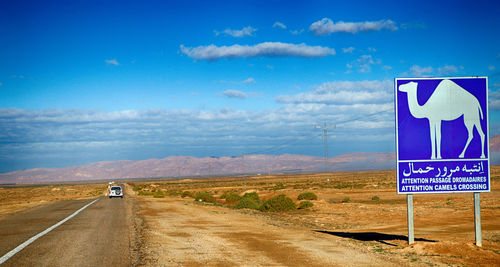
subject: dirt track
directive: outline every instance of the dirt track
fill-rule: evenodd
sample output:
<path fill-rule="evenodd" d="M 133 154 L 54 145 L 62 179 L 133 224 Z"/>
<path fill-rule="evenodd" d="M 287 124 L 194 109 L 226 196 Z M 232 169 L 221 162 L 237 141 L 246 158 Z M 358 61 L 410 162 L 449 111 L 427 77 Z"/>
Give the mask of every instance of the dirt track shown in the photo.
<path fill-rule="evenodd" d="M 139 214 L 145 218 L 146 225 L 145 237 L 148 241 L 148 248 L 144 256 L 145 264 L 153 266 L 157 265 L 166 266 L 341 266 L 365 266 L 369 265 L 386 266 L 397 266 L 403 263 L 386 256 L 373 254 L 369 250 L 326 234 L 293 227 L 281 227 L 270 224 L 266 219 L 224 208 L 201 206 L 188 200 L 170 199 L 162 200 L 145 200 L 141 201 Z"/>

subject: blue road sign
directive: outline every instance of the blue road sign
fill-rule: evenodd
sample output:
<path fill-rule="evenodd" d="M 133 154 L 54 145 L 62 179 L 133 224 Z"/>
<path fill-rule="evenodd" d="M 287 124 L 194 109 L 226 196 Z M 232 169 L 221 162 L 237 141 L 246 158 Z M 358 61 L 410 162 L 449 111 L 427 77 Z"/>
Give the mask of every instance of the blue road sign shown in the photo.
<path fill-rule="evenodd" d="M 395 78 L 396 139 L 398 190 L 398 194 L 476 192 L 490 192 L 489 154 L 488 95 L 487 77 L 456 77 L 452 78 Z"/>

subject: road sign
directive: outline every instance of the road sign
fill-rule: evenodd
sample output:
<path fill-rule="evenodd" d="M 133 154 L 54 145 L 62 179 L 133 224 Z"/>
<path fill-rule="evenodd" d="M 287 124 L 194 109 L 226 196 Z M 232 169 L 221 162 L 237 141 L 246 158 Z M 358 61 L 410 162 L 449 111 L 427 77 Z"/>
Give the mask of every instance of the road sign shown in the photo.
<path fill-rule="evenodd" d="M 487 77 L 455 77 L 451 78 L 395 78 L 396 137 L 398 194 L 433 193 L 484 192 L 490 192 L 489 154 L 488 95 Z"/>

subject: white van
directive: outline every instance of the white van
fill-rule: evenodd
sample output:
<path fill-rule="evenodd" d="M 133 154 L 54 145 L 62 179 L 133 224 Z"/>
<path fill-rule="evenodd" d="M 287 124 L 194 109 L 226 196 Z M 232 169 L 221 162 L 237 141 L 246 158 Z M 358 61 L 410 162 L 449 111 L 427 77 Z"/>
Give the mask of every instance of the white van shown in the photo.
<path fill-rule="evenodd" d="M 123 191 L 121 187 L 122 186 L 111 186 L 108 193 L 109 197 L 110 198 L 115 197 L 119 197 L 123 198 Z"/>

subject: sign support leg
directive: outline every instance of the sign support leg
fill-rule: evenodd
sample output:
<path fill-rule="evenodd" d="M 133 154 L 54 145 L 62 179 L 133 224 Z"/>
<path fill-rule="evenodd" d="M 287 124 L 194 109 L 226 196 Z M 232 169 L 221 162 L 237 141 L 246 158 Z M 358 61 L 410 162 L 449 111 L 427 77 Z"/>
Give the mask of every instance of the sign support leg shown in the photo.
<path fill-rule="evenodd" d="M 413 209 L 413 194 L 407 194 L 407 208 L 408 228 L 408 244 L 410 245 L 414 243 L 414 228 Z"/>
<path fill-rule="evenodd" d="M 482 241 L 481 224 L 480 205 L 480 193 L 475 192 L 474 195 L 474 212 L 475 222 L 474 220 L 475 226 L 475 242 L 476 246 L 481 247 L 482 245 Z"/>

